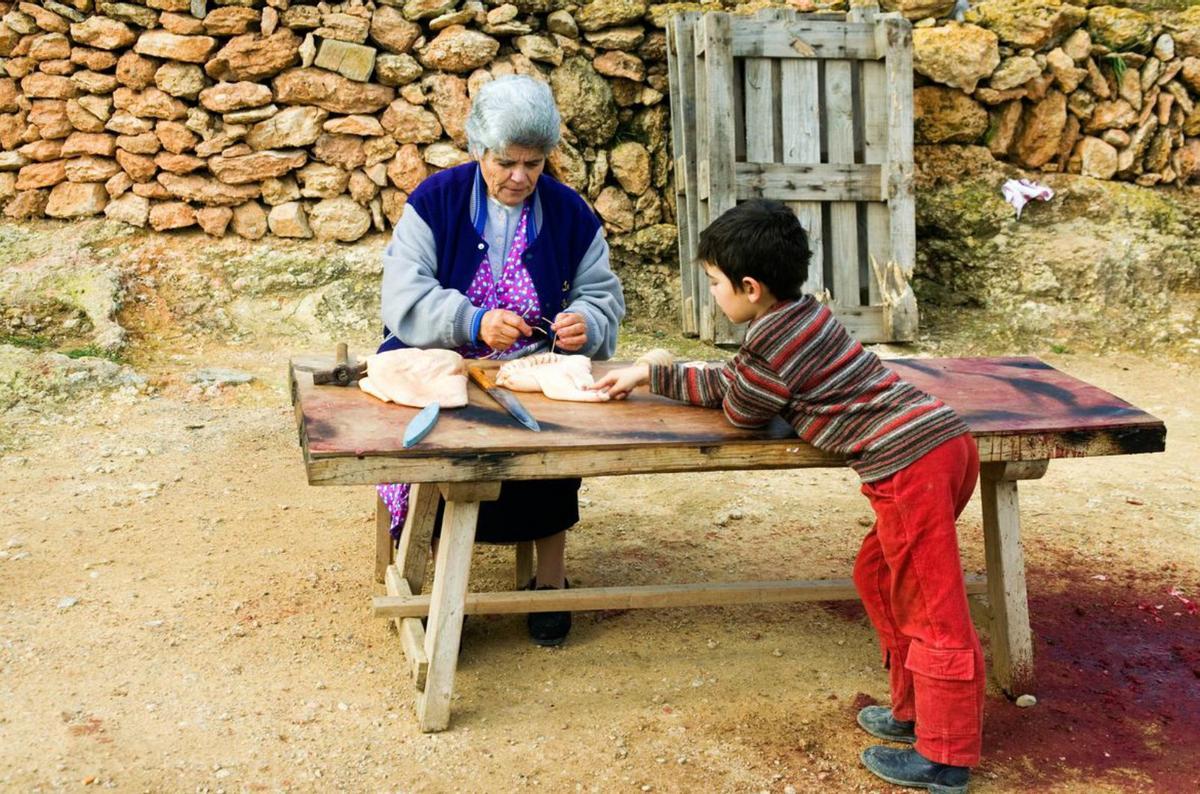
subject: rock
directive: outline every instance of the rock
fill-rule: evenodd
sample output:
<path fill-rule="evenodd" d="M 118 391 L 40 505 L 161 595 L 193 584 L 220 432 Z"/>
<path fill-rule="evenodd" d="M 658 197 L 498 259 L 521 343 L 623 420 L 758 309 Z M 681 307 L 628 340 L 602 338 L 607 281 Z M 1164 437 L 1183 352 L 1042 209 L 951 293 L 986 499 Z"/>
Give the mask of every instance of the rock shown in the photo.
<path fill-rule="evenodd" d="M 361 170 L 356 170 L 350 176 L 348 189 L 351 197 L 354 201 L 362 205 L 366 205 L 379 194 L 379 186 Z"/>
<path fill-rule="evenodd" d="M 473 24 L 479 15 L 478 11 L 472 10 L 469 6 L 461 10 L 444 14 L 430 20 L 427 24 L 429 30 L 435 33 L 453 25 L 460 25 L 467 26 Z M 485 25 L 485 32 L 490 32 L 489 26 Z"/>
<path fill-rule="evenodd" d="M 1193 138 L 1189 140 L 1175 152 L 1172 164 L 1177 173 L 1178 182 L 1182 185 L 1200 178 L 1200 139 Z"/>
<path fill-rule="evenodd" d="M 114 136 L 102 133 L 91 133 L 78 132 L 71 134 L 63 143 L 60 150 L 61 157 L 72 157 L 82 155 L 91 155 L 103 157 L 110 157 L 114 154 L 116 146 Z"/>
<path fill-rule="evenodd" d="M 601 145 L 607 142 L 617 130 L 616 106 L 608 82 L 598 74 L 585 58 L 570 58 L 551 72 L 550 83 L 564 122 L 585 144 Z"/>
<path fill-rule="evenodd" d="M 1083 137 L 1077 145 L 1072 159 L 1078 161 L 1079 167 L 1078 171 L 1081 175 L 1101 179 L 1111 179 L 1117 171 L 1118 159 L 1118 152 L 1116 148 L 1103 140 L 1093 137 Z"/>
<path fill-rule="evenodd" d="M 322 133 L 322 125 L 328 116 L 327 112 L 317 107 L 305 106 L 287 107 L 271 118 L 255 125 L 246 137 L 246 143 L 256 150 L 290 148 L 306 146 L 315 142 Z"/>
<path fill-rule="evenodd" d="M 579 36 L 579 31 L 574 18 L 568 11 L 559 9 L 552 12 L 547 18 L 547 28 L 551 33 L 563 36 L 572 39 L 577 39 Z"/>
<path fill-rule="evenodd" d="M 610 50 L 631 51 L 637 49 L 643 42 L 645 38 L 645 32 L 643 28 L 639 27 L 620 27 L 585 33 L 584 38 L 590 44 L 600 49 Z"/>
<path fill-rule="evenodd" d="M 369 139 L 364 142 L 364 152 L 367 158 L 365 165 L 369 168 L 374 165 L 384 163 L 392 158 L 399 149 L 399 144 L 389 135 Z"/>
<path fill-rule="evenodd" d="M 381 5 L 373 14 L 369 31 L 369 38 L 382 48 L 392 54 L 403 54 L 409 52 L 422 32 L 420 26 L 404 18 L 403 14 L 395 9 Z"/>
<path fill-rule="evenodd" d="M 269 104 L 273 98 L 271 88 L 260 83 L 248 82 L 223 83 L 205 89 L 198 94 L 202 107 L 217 113 L 224 113 L 249 108 L 256 108 Z"/>
<path fill-rule="evenodd" d="M 1133 126 L 1137 121 L 1137 113 L 1126 100 L 1120 100 L 1100 102 L 1096 106 L 1089 121 L 1084 128 L 1086 132 L 1097 132 L 1112 128 L 1117 128 L 1121 129 Z"/>
<path fill-rule="evenodd" d="M 107 192 L 102 184 L 87 182 L 64 182 L 57 185 L 51 190 L 48 202 L 45 207 L 45 215 L 55 218 L 71 218 L 93 216 L 102 212 L 109 200 Z"/>
<path fill-rule="evenodd" d="M 970 8 L 964 15 L 965 21 L 984 27 L 995 32 L 1001 42 L 1020 48 L 1042 50 L 1054 46 L 1083 23 L 1088 13 L 1085 9 L 1062 0 L 983 0 Z"/>
<path fill-rule="evenodd" d="M 162 152 L 155 156 L 154 160 L 157 167 L 163 171 L 175 174 L 189 174 L 206 167 L 206 160 L 192 155 L 178 153 Z"/>
<path fill-rule="evenodd" d="M 466 81 L 454 75 L 432 74 L 425 77 L 420 84 L 426 95 L 428 104 L 438 118 L 443 130 L 458 146 L 463 147 L 467 145 L 465 126 L 471 103 L 467 93 Z"/>
<path fill-rule="evenodd" d="M 251 8 L 232 6 L 213 10 L 204 17 L 203 26 L 207 33 L 212 36 L 228 36 L 244 34 L 248 32 L 260 22 L 259 12 Z"/>
<path fill-rule="evenodd" d="M 924 86 L 914 90 L 914 128 L 916 141 L 924 143 L 972 143 L 980 139 L 988 129 L 988 113 L 982 106 L 958 90 L 936 86 Z"/>
<path fill-rule="evenodd" d="M 387 167 L 386 173 L 392 184 L 409 194 L 428 176 L 429 172 L 425 161 L 416 145 L 409 143 L 401 146 Z"/>
<path fill-rule="evenodd" d="M 318 162 L 310 162 L 295 173 L 301 187 L 301 196 L 305 198 L 333 198 L 345 192 L 348 186 L 349 178 L 349 173 L 338 167 Z"/>
<path fill-rule="evenodd" d="M 1174 15 L 1170 19 L 1173 32 L 1172 36 L 1177 56 L 1190 57 L 1200 57 L 1200 6 L 1192 6 Z"/>
<path fill-rule="evenodd" d="M 233 208 L 232 228 L 237 235 L 245 239 L 256 240 L 261 239 L 268 231 L 267 214 L 257 202 L 251 201 Z"/>
<path fill-rule="evenodd" d="M 1021 128 L 1014 143 L 1013 154 L 1022 165 L 1028 168 L 1037 168 L 1049 162 L 1056 154 L 1067 122 L 1066 101 L 1065 95 L 1057 91 L 1050 91 L 1045 98 L 1028 109 L 1023 116 Z"/>
<path fill-rule="evenodd" d="M 196 212 L 191 206 L 183 202 L 158 202 L 151 205 L 148 218 L 151 228 L 157 231 L 164 231 L 189 227 L 196 224 Z"/>
<path fill-rule="evenodd" d="M 949 15 L 956 5 L 955 0 L 881 0 L 881 9 L 886 12 L 898 12 L 911 21 L 917 21 L 928 18 L 944 17 Z"/>
<path fill-rule="evenodd" d="M 385 86 L 401 86 L 415 81 L 423 72 L 423 68 L 412 55 L 403 54 L 399 55 L 378 55 L 376 61 L 376 79 Z"/>
<path fill-rule="evenodd" d="M 496 56 L 500 46 L 499 41 L 485 34 L 471 30 L 459 25 L 453 25 L 442 30 L 433 40 L 419 51 L 418 58 L 421 64 L 427 68 L 457 73 L 467 72 L 486 65 Z"/>
<path fill-rule="evenodd" d="M 231 185 L 199 175 L 189 175 L 183 176 L 163 173 L 156 176 L 157 181 L 170 195 L 183 200 L 209 206 L 235 206 L 257 197 L 261 191 L 258 185 Z"/>
<path fill-rule="evenodd" d="M 181 36 L 162 30 L 149 30 L 139 35 L 133 51 L 141 55 L 192 63 L 204 63 L 217 45 L 217 40 L 209 36 Z"/>
<path fill-rule="evenodd" d="M 350 135 L 343 135 L 324 133 L 313 146 L 313 157 L 317 160 L 324 163 L 337 166 L 343 170 L 350 171 L 364 165 L 366 160 L 362 137 Z"/>
<path fill-rule="evenodd" d="M 634 226 L 634 206 L 628 195 L 618 188 L 610 186 L 603 189 L 594 204 L 594 208 L 598 214 L 613 231 L 623 233 L 632 231 Z"/>
<path fill-rule="evenodd" d="M 57 160 L 51 162 L 31 164 L 20 169 L 15 187 L 16 191 L 23 191 L 51 187 L 66 181 L 65 160 Z"/>
<path fill-rule="evenodd" d="M 287 176 L 280 178 L 268 178 L 262 181 L 262 200 L 271 207 L 291 201 L 297 200 L 301 197 L 299 188 L 293 176 Z"/>
<path fill-rule="evenodd" d="M 65 166 L 65 173 L 68 181 L 78 183 L 103 183 L 120 171 L 121 167 L 116 161 L 108 158 L 91 156 L 85 156 L 67 160 Z M 105 196 L 106 202 L 108 197 L 106 191 Z"/>
<path fill-rule="evenodd" d="M 68 609 L 78 604 L 78 598 L 71 596 L 61 598 L 57 604 L 57 608 L 60 610 Z"/>
<path fill-rule="evenodd" d="M 627 193 L 637 197 L 646 192 L 650 185 L 650 154 L 642 144 L 635 142 L 628 142 L 617 145 L 610 153 L 611 172 Z"/>
<path fill-rule="evenodd" d="M 170 12 L 163 12 L 158 20 L 161 27 L 171 33 L 179 35 L 197 35 L 205 33 L 204 21 L 188 15 Z"/>
<path fill-rule="evenodd" d="M 124 110 L 137 117 L 164 120 L 173 120 L 187 117 L 187 105 L 153 86 L 139 92 L 122 86 L 113 93 L 114 105 L 119 109 Z"/>
<path fill-rule="evenodd" d="M 298 202 L 289 202 L 272 208 L 267 220 L 271 233 L 279 237 L 308 239 L 312 237 L 312 232 L 304 212 L 303 206 Z"/>
<path fill-rule="evenodd" d="M 352 242 L 360 238 L 371 228 L 371 217 L 368 210 L 347 196 L 339 196 L 318 202 L 309 212 L 309 223 L 316 238 L 322 240 L 336 240 L 342 242 Z"/>
<path fill-rule="evenodd" d="M 136 90 L 141 90 L 150 86 L 159 67 L 156 61 L 139 55 L 134 52 L 130 51 L 123 54 L 119 59 L 117 65 L 116 77 L 121 84 Z"/>
<path fill-rule="evenodd" d="M 107 218 L 141 228 L 144 228 L 148 221 L 150 205 L 150 201 L 131 193 L 127 193 L 111 201 L 104 207 L 104 213 Z"/>
<path fill-rule="evenodd" d="M 25 96 L 31 98 L 66 99 L 77 97 L 80 93 L 80 89 L 70 78 L 62 76 L 56 76 L 40 73 L 33 73 L 21 79 L 21 89 Z"/>
<path fill-rule="evenodd" d="M 946 27 L 920 28 L 913 31 L 913 63 L 915 71 L 939 83 L 958 88 L 968 93 L 974 91 L 978 81 L 992 73 L 1000 62 L 998 40 L 993 32 L 974 25 L 951 25 Z"/>
<path fill-rule="evenodd" d="M 1173 37 L 1168 33 L 1163 33 L 1156 39 L 1153 50 L 1154 56 L 1164 62 L 1169 61 L 1175 57 L 1175 47 Z"/>
<path fill-rule="evenodd" d="M 221 181 L 228 184 L 248 184 L 279 177 L 304 166 L 307 161 L 307 154 L 301 150 L 280 151 L 268 150 L 235 157 L 216 156 L 207 161 L 210 171 Z"/>
<path fill-rule="evenodd" d="M 299 49 L 301 40 L 286 27 L 268 36 L 261 36 L 257 34 L 247 34 L 230 39 L 205 65 L 205 71 L 212 78 L 224 81 L 259 81 L 276 75 L 299 62 Z"/>
<path fill-rule="evenodd" d="M 348 79 L 359 82 L 367 82 L 375 68 L 376 52 L 374 48 L 334 39 L 325 39 L 322 43 L 314 61 L 315 66 L 333 71 Z"/>
<path fill-rule="evenodd" d="M 595 0 L 584 5 L 575 12 L 575 19 L 579 28 L 584 31 L 595 31 L 641 21 L 647 11 L 647 4 L 642 0 Z"/>
<path fill-rule="evenodd" d="M 70 26 L 70 36 L 75 43 L 105 50 L 114 50 L 126 48 L 137 40 L 136 34 L 124 23 L 101 16 L 91 16 L 87 20 Z"/>
<path fill-rule="evenodd" d="M 1018 100 L 1008 102 L 1001 105 L 989 114 L 990 118 L 989 127 L 984 141 L 993 155 L 998 158 L 1004 158 L 1010 150 L 1018 129 L 1023 109 L 1023 103 Z"/>
<path fill-rule="evenodd" d="M 367 137 L 383 135 L 385 131 L 379 121 L 374 116 L 358 114 L 328 119 L 323 125 L 323 129 L 327 132 L 337 134 L 353 135 Z"/>
<path fill-rule="evenodd" d="M 30 42 L 28 57 L 40 62 L 61 59 L 69 59 L 71 50 L 70 41 L 60 33 L 47 33 L 36 37 Z"/>
<path fill-rule="evenodd" d="M 129 191 L 133 184 L 132 178 L 126 172 L 122 171 L 109 179 L 105 184 L 105 188 L 111 198 L 115 199 L 120 197 Z"/>
<path fill-rule="evenodd" d="M 50 191 L 44 190 L 31 190 L 18 192 L 4 207 L 4 216 L 18 220 L 24 220 L 44 216 Z"/>
<path fill-rule="evenodd" d="M 1104 46 L 1113 51 L 1149 49 L 1160 28 L 1151 16 L 1131 9 L 1108 6 L 1099 6 L 1089 9 L 1087 16 L 1087 28 L 1094 42 Z"/>
<path fill-rule="evenodd" d="M 1194 57 L 1189 57 L 1183 60 L 1181 69 L 1179 73 L 1180 80 L 1190 88 L 1193 93 L 1200 94 L 1200 58 Z"/>
<path fill-rule="evenodd" d="M 115 158 L 124 171 L 137 183 L 144 183 L 151 180 L 157 170 L 157 166 L 152 157 L 127 151 L 119 148 L 115 154 Z"/>
<path fill-rule="evenodd" d="M 34 127 L 41 138 L 52 140 L 66 137 L 73 131 L 66 110 L 66 102 L 59 100 L 34 100 L 27 118 L 28 123 Z M 20 115 L 9 118 L 20 119 Z"/>
<path fill-rule="evenodd" d="M 394 89 L 384 86 L 356 82 L 339 75 L 315 68 L 299 68 L 290 70 L 276 78 L 273 83 L 276 101 L 287 104 L 301 104 L 314 105 L 328 111 L 341 114 L 374 113 L 387 106 L 395 96 Z"/>
<path fill-rule="evenodd" d="M 1074 59 L 1062 48 L 1056 48 L 1046 55 L 1047 65 L 1053 75 L 1059 87 L 1064 93 L 1069 95 L 1076 90 L 1088 74 L 1087 69 L 1076 67 Z"/>
<path fill-rule="evenodd" d="M 311 30 L 320 26 L 321 12 L 316 6 L 293 6 L 283 10 L 281 17 L 284 26 L 296 30 Z"/>
<path fill-rule="evenodd" d="M 442 142 L 437 142 L 426 147 L 422 154 L 424 161 L 436 168 L 443 169 L 463 164 L 471 160 L 470 155 L 466 152 L 450 144 Z"/>
<path fill-rule="evenodd" d="M 1042 68 L 1032 56 L 1014 56 L 1003 61 L 990 77 L 989 84 L 991 88 L 1003 91 L 1021 86 L 1042 73 Z"/>
<path fill-rule="evenodd" d="M 155 85 L 161 90 L 170 95 L 195 100 L 203 89 L 207 86 L 208 82 L 201 68 L 194 64 L 186 64 L 173 61 L 169 61 L 159 68 L 155 75 Z"/>
<path fill-rule="evenodd" d="M 161 148 L 161 142 L 155 132 L 145 132 L 137 135 L 123 135 L 117 137 L 116 144 L 119 149 L 133 154 L 148 155 L 157 153 Z"/>
<path fill-rule="evenodd" d="M 441 136 L 442 131 L 441 124 L 433 113 L 419 106 L 414 105 L 403 99 L 397 99 L 388 106 L 381 118 L 382 127 L 399 143 L 431 143 L 437 141 Z"/>
<path fill-rule="evenodd" d="M 526 35 L 515 38 L 514 43 L 521 53 L 532 60 L 548 63 L 554 66 L 561 65 L 563 58 L 563 50 L 552 37 L 541 35 Z"/>
<path fill-rule="evenodd" d="M 233 217 L 232 209 L 225 207 L 206 207 L 196 211 L 196 220 L 199 226 L 209 235 L 215 237 L 223 237 Z"/>
<path fill-rule="evenodd" d="M 645 77 L 645 64 L 636 56 L 622 51 L 608 51 L 597 57 L 593 62 L 593 66 L 598 73 L 606 76 L 625 79 L 636 82 L 641 82 Z"/>
<path fill-rule="evenodd" d="M 560 181 L 582 193 L 587 188 L 587 165 L 582 155 L 569 142 L 562 140 L 556 148 L 552 150 L 547 159 L 547 166 L 549 173 Z"/>
<path fill-rule="evenodd" d="M 1035 696 L 1028 694 L 1020 695 L 1016 700 L 1016 705 L 1021 708 L 1028 708 L 1036 705 L 1037 701 Z"/>

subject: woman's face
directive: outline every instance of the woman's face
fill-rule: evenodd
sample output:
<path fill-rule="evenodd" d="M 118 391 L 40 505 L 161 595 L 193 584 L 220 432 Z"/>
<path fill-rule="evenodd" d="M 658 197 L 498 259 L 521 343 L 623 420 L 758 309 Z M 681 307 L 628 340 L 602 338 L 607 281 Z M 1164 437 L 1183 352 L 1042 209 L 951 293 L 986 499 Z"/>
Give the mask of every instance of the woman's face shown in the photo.
<path fill-rule="evenodd" d="M 513 206 L 520 204 L 533 193 L 538 179 L 544 169 L 546 156 L 540 149 L 511 145 L 502 154 L 487 149 L 479 162 L 489 196 L 506 205 Z"/>

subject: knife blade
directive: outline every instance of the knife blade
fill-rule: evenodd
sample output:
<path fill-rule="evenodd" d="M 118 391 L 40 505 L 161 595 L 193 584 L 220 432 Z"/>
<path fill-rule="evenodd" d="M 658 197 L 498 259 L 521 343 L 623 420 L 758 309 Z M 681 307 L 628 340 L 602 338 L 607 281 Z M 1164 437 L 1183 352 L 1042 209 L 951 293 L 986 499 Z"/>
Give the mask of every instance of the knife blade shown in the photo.
<path fill-rule="evenodd" d="M 487 371 L 480 367 L 468 367 L 469 378 L 474 382 L 514 417 L 530 430 L 540 433 L 540 425 L 510 390 L 497 386 Z"/>
<path fill-rule="evenodd" d="M 419 412 L 410 420 L 405 429 L 403 439 L 403 446 L 408 449 L 420 442 L 435 426 L 439 417 L 440 407 L 438 403 L 434 402 L 429 404 Z"/>

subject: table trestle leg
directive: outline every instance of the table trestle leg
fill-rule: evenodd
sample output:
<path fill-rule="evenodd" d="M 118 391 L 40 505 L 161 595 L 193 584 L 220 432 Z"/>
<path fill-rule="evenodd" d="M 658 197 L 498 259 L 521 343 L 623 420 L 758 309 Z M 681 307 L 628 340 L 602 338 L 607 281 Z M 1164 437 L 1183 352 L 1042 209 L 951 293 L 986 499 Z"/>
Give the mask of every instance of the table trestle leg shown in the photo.
<path fill-rule="evenodd" d="M 982 465 L 980 479 L 985 553 L 990 614 L 990 639 L 993 675 L 1000 686 L 1011 698 L 1031 692 L 1033 684 L 1033 645 L 1029 617 L 1024 558 L 1021 542 L 1017 480 L 1035 479 L 1045 475 L 1048 460 L 1009 463 L 986 463 Z"/>

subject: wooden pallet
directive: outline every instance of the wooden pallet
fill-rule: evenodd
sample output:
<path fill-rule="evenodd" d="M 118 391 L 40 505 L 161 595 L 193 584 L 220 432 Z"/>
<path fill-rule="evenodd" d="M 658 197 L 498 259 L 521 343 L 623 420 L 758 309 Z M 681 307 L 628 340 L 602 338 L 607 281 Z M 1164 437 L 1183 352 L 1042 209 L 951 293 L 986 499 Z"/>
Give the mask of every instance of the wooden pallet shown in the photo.
<path fill-rule="evenodd" d="M 914 266 L 915 234 L 913 187 L 911 25 L 899 14 L 879 14 L 873 5 L 834 18 L 771 9 L 752 16 L 689 12 L 670 17 L 667 31 L 684 333 L 719 344 L 738 344 L 745 330 L 731 325 L 711 300 L 702 271 L 695 260 L 699 233 L 708 223 L 741 200 L 760 197 L 786 201 L 809 233 L 813 256 L 804 290 L 828 301 L 851 332 L 864 342 L 911 341 L 917 330 L 916 303 L 908 284 Z"/>

